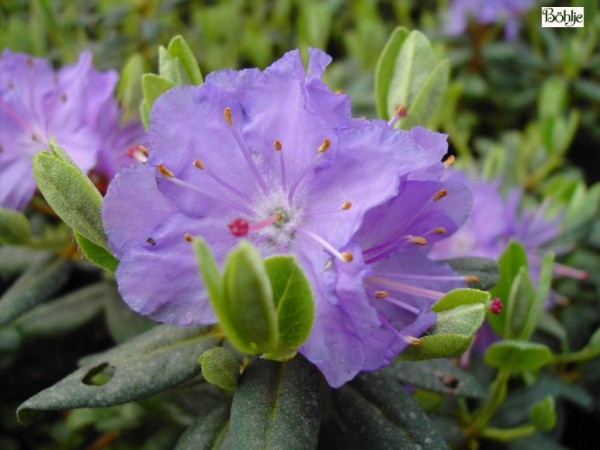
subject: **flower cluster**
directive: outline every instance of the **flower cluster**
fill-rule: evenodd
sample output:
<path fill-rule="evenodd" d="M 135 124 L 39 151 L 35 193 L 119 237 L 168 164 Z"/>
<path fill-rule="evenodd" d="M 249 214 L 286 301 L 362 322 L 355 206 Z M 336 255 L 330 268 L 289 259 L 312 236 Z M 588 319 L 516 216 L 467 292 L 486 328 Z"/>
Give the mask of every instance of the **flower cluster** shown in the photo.
<path fill-rule="evenodd" d="M 102 216 L 110 247 L 120 260 L 116 275 L 121 294 L 131 308 L 158 321 L 182 325 L 212 323 L 216 320 L 198 273 L 192 249 L 186 241 L 190 235 L 201 235 L 210 243 L 219 264 L 242 237 L 251 241 L 263 255 L 295 254 L 311 284 L 315 301 L 315 322 L 309 337 L 299 350 L 322 371 L 331 386 L 340 386 L 361 371 L 379 369 L 436 322 L 429 306 L 447 290 L 464 285 L 464 281 L 445 266 L 428 260 L 427 253 L 432 244 L 454 232 L 467 218 L 471 205 L 470 191 L 461 184 L 440 181 L 445 166 L 441 161 L 447 150 L 446 136 L 418 127 L 410 131 L 394 129 L 384 121 L 352 118 L 347 95 L 331 92 L 320 78 L 331 57 L 312 48 L 306 72 L 297 51 L 289 52 L 265 70 L 220 71 L 210 74 L 202 86 L 175 86 L 154 102 L 150 118 L 148 163 L 121 170 L 108 188 Z"/>
<path fill-rule="evenodd" d="M 458 35 L 464 33 L 468 25 L 469 19 L 473 19 L 480 24 L 491 24 L 501 22 L 505 22 L 505 35 L 507 39 L 515 39 L 518 32 L 518 19 L 522 14 L 533 6 L 534 0 L 452 0 L 449 16 L 449 20 L 446 26 L 446 31 L 452 35 Z"/>
<path fill-rule="evenodd" d="M 118 155 L 127 153 L 128 146 L 139 143 L 143 138 L 143 130 L 140 124 L 132 123 L 121 129 L 119 122 L 119 109 L 112 95 L 119 76 L 114 71 L 98 72 L 93 67 L 90 52 L 81 53 L 78 62 L 55 71 L 46 60 L 4 50 L 0 59 L 0 206 L 15 209 L 23 209 L 32 197 L 36 187 L 31 166 L 31 160 L 34 154 L 49 148 L 50 138 L 55 138 L 82 171 L 87 172 L 96 167 L 99 174 L 109 178 L 114 175 L 116 168 L 134 160 L 122 161 Z"/>

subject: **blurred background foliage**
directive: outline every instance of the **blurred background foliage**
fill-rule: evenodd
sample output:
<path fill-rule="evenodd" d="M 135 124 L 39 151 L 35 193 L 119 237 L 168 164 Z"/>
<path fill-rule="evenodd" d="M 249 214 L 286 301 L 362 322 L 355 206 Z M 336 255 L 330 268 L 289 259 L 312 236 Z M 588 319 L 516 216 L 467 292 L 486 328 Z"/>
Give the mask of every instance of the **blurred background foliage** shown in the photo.
<path fill-rule="evenodd" d="M 138 116 L 142 97 L 141 74 L 157 71 L 159 45 L 166 45 L 174 35 L 181 34 L 191 47 L 204 74 L 227 67 L 265 67 L 284 52 L 298 47 L 305 54 L 308 46 L 323 48 L 335 59 L 324 80 L 333 88 L 349 93 L 355 114 L 375 118 L 374 71 L 378 57 L 392 31 L 398 26 L 420 30 L 432 41 L 439 56 L 451 59 L 450 85 L 433 123 L 449 135 L 451 151 L 458 156 L 458 164 L 469 165 L 488 177 L 503 176 L 506 186 L 523 186 L 533 198 L 550 197 L 567 210 L 566 219 L 569 241 L 578 240 L 579 246 L 564 262 L 588 269 L 593 283 L 582 284 L 562 279 L 555 288 L 573 301 L 569 307 L 557 310 L 557 321 L 545 325 L 552 331 L 535 339 L 571 349 L 581 349 L 600 324 L 600 221 L 596 214 L 600 190 L 594 183 L 600 179 L 600 17 L 597 0 L 542 0 L 521 18 L 517 40 L 505 40 L 502 24 L 483 25 L 472 23 L 462 35 L 450 37 L 444 32 L 449 6 L 448 0 L 195 0 L 4 0 L 0 2 L 0 47 L 51 59 L 56 66 L 74 62 L 81 50 L 91 49 L 97 68 L 122 71 L 118 93 L 126 118 Z M 25 314 L 9 327 L 0 328 L 0 449 L 170 449 L 194 416 L 210 407 L 210 401 L 222 394 L 208 386 L 210 393 L 186 392 L 170 393 L 168 402 L 158 396 L 143 402 L 103 409 L 56 413 L 26 429 L 17 424 L 14 414 L 17 404 L 72 371 L 78 359 L 147 330 L 152 324 L 129 311 L 121 302 L 110 279 L 105 279 L 85 261 L 71 263 L 70 274 L 56 282 L 50 309 Z M 553 393 L 572 402 L 558 407 L 559 423 L 552 433 L 569 446 L 581 443 L 581 433 L 587 433 L 583 448 L 600 448 L 600 440 L 588 431 L 600 416 L 600 385 L 597 379 L 598 359 L 584 366 L 572 361 L 553 366 L 553 377 L 540 389 L 540 383 L 513 393 L 500 411 L 499 423 L 511 424 L 527 398 Z M 31 249 L 25 258 L 6 247 L 0 250 L 0 292 L 6 293 L 17 275 L 27 270 L 35 275 L 47 253 Z M 541 6 L 585 6 L 585 27 L 574 29 L 540 28 Z M 103 292 L 93 304 L 67 296 L 92 282 Z M 545 440 L 514 448 L 559 448 Z M 483 380 L 490 377 L 488 366 L 476 371 Z"/>

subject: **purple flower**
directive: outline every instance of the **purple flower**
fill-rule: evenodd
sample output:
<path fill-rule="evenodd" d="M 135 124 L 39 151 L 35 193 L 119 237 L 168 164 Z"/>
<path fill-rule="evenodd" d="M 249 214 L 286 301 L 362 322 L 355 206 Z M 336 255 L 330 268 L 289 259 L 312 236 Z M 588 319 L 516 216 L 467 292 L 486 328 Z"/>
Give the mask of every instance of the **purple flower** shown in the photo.
<path fill-rule="evenodd" d="M 300 349 L 324 374 L 331 386 L 339 386 L 362 370 L 370 370 L 385 364 L 408 341 L 398 336 L 417 336 L 433 323 L 427 302 L 393 306 L 391 302 L 378 304 L 372 297 L 380 271 L 397 271 L 412 263 L 418 277 L 432 272 L 419 247 L 430 235 L 433 242 L 444 226 L 450 233 L 462 219 L 453 220 L 450 200 L 444 208 L 432 199 L 444 186 L 423 181 L 446 151 L 445 137 L 418 127 L 409 132 L 390 128 L 384 121 L 352 119 L 347 96 L 331 92 L 320 78 L 331 57 L 311 48 L 308 68 L 305 72 L 298 51 L 289 52 L 265 70 L 221 71 L 209 75 L 203 85 L 171 88 L 156 101 L 151 112 L 149 163 L 120 171 L 108 189 L 102 216 L 110 247 L 120 260 L 116 275 L 122 297 L 135 310 L 158 321 L 184 325 L 215 322 L 215 318 L 198 273 L 193 253 L 184 236 L 201 235 L 209 242 L 219 265 L 242 236 L 250 240 L 264 256 L 279 253 L 295 253 L 313 288 L 316 307 L 314 327 L 307 342 Z M 436 265 L 440 277 L 450 276 L 445 268 Z M 383 221 L 380 216 L 386 210 L 393 210 Z"/>
<path fill-rule="evenodd" d="M 81 54 L 77 63 L 65 67 L 55 72 L 46 60 L 4 50 L 0 62 L 0 175 L 0 206 L 16 209 L 23 209 L 32 197 L 36 187 L 31 166 L 32 155 L 49 148 L 50 138 L 55 138 L 84 173 L 94 169 L 92 177 L 100 188 L 113 178 L 119 168 L 133 164 L 136 159 L 138 146 L 145 143 L 145 133 L 140 122 L 133 121 L 121 126 L 120 111 L 116 100 L 112 95 L 119 76 L 114 71 L 98 72 L 92 66 L 91 54 L 87 51 Z"/>
<path fill-rule="evenodd" d="M 0 206 L 17 209 L 23 209 L 34 193 L 36 186 L 31 167 L 31 159 L 33 155 L 49 147 L 49 139 L 53 136 L 85 173 L 93 167 L 103 141 L 97 130 L 105 105 L 112 100 L 112 92 L 117 81 L 117 74 L 112 71 L 102 73 L 92 69 L 91 54 L 87 52 L 81 54 L 77 63 L 63 68 L 55 72 L 47 61 L 27 55 L 4 50 L 0 59 Z"/>
<path fill-rule="evenodd" d="M 468 25 L 469 19 L 472 19 L 481 24 L 491 24 L 501 22 L 505 22 L 505 35 L 507 39 L 512 39 L 516 38 L 518 31 L 518 18 L 535 4 L 534 0 L 452 0 L 449 18 L 446 27 L 446 32 L 451 35 L 458 35 L 464 33 Z"/>

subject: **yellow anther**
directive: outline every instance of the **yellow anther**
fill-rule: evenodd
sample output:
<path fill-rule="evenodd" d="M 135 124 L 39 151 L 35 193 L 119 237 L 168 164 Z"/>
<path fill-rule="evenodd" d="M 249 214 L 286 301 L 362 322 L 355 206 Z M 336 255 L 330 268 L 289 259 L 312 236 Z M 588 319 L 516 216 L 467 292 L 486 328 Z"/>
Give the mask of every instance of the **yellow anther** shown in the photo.
<path fill-rule="evenodd" d="M 428 243 L 428 242 L 424 237 L 418 236 L 412 236 L 409 240 L 409 241 L 411 244 L 422 245 L 427 245 Z"/>
<path fill-rule="evenodd" d="M 446 168 L 450 167 L 455 161 L 455 157 L 452 155 L 450 155 L 443 163 Z"/>
<path fill-rule="evenodd" d="M 205 167 L 205 165 L 202 160 L 198 159 L 196 159 L 193 161 L 193 165 L 197 168 L 201 170 L 203 170 Z"/>
<path fill-rule="evenodd" d="M 345 262 L 349 262 L 353 261 L 353 254 L 350 252 L 342 252 L 341 255 L 343 259 Z"/>
<path fill-rule="evenodd" d="M 387 291 L 383 290 L 377 290 L 374 292 L 376 300 L 377 299 L 382 299 L 387 298 L 389 294 Z"/>
<path fill-rule="evenodd" d="M 343 210 L 348 210 L 352 207 L 352 203 L 350 201 L 346 201 L 342 203 L 341 208 Z"/>
<path fill-rule="evenodd" d="M 282 144 L 279 140 L 275 140 L 274 142 L 274 146 L 276 151 L 281 151 L 282 149 Z"/>
<path fill-rule="evenodd" d="M 466 275 L 468 276 L 464 276 L 464 281 L 468 283 L 475 283 L 480 281 L 479 277 L 475 275 Z"/>
<path fill-rule="evenodd" d="M 406 342 L 410 345 L 414 345 L 417 346 L 421 344 L 421 340 L 422 339 L 411 336 L 405 336 L 404 338 Z"/>
<path fill-rule="evenodd" d="M 433 199 L 435 201 L 437 201 L 444 197 L 448 195 L 448 190 L 446 189 L 440 189 L 434 194 Z"/>
<path fill-rule="evenodd" d="M 148 149 L 143 145 L 139 145 L 138 147 L 138 151 L 144 156 L 147 158 L 149 155 Z"/>
<path fill-rule="evenodd" d="M 325 138 L 318 148 L 317 151 L 318 153 L 322 153 L 328 150 L 331 144 L 331 140 L 329 138 Z"/>
<path fill-rule="evenodd" d="M 193 240 L 193 236 L 191 234 L 187 233 L 184 234 L 184 239 L 188 242 L 192 242 Z"/>
<path fill-rule="evenodd" d="M 443 227 L 437 227 L 432 230 L 433 235 L 434 234 L 445 234 L 447 233 L 447 229 Z"/>
<path fill-rule="evenodd" d="M 161 175 L 166 176 L 164 177 L 172 178 L 174 177 L 174 173 L 163 164 L 162 163 L 158 165 L 158 169 Z"/>
<path fill-rule="evenodd" d="M 226 107 L 224 110 L 224 118 L 226 122 L 229 126 L 232 126 L 233 124 L 232 115 L 232 111 L 230 107 Z"/>

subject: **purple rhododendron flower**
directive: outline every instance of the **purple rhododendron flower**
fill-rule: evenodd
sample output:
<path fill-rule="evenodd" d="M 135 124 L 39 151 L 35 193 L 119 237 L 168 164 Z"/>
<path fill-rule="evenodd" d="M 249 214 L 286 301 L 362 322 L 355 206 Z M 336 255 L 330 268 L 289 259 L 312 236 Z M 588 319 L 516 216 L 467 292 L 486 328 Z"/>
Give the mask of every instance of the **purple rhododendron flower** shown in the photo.
<path fill-rule="evenodd" d="M 362 370 L 371 370 L 383 365 L 436 320 L 429 310 L 431 299 L 420 302 L 416 297 L 440 296 L 433 288 L 446 289 L 461 281 L 443 266 L 426 260 L 424 246 L 443 234 L 452 232 L 465 219 L 469 204 L 453 209 L 452 197 L 469 197 L 464 188 L 426 180 L 441 176 L 441 159 L 446 151 L 445 136 L 418 127 L 410 131 L 394 130 L 384 121 L 352 119 L 348 96 L 332 93 L 320 78 L 331 58 L 319 50 L 311 49 L 308 68 L 305 72 L 298 51 L 289 52 L 263 72 L 253 69 L 239 71 L 225 70 L 210 74 L 202 86 L 175 86 L 155 101 L 151 114 L 148 163 L 120 171 L 109 187 L 103 209 L 103 220 L 110 246 L 120 261 L 116 275 L 121 294 L 131 308 L 158 321 L 182 325 L 215 323 L 215 317 L 198 272 L 188 235 L 201 235 L 209 242 L 219 265 L 242 236 L 250 240 L 264 256 L 279 253 L 295 253 L 313 288 L 316 309 L 313 331 L 299 350 L 321 369 L 331 386 L 339 386 Z M 397 281 L 387 273 L 403 271 L 416 283 Z M 391 293 L 408 291 L 401 301 Z M 384 303 L 384 287 L 390 291 Z"/>
<path fill-rule="evenodd" d="M 501 22 L 505 22 L 505 35 L 507 39 L 515 39 L 518 32 L 518 18 L 535 4 L 534 0 L 452 0 L 448 21 L 446 25 L 446 32 L 451 35 L 458 35 L 464 33 L 468 25 L 469 19 L 473 19 L 479 23 L 484 24 L 489 24 Z"/>
<path fill-rule="evenodd" d="M 6 49 L 0 58 L 0 206 L 15 209 L 23 209 L 32 197 L 36 187 L 31 165 L 32 155 L 49 148 L 50 138 L 55 138 L 82 171 L 87 172 L 95 166 L 98 158 L 101 164 L 100 172 L 109 177 L 113 176 L 115 166 L 123 164 L 117 161 L 113 153 L 118 146 L 127 143 L 133 143 L 140 139 L 142 130 L 139 125 L 129 125 L 120 129 L 117 102 L 112 96 L 118 77 L 115 71 L 100 72 L 93 69 L 91 53 L 83 52 L 76 63 L 55 71 L 46 60 L 19 53 L 14 53 Z M 127 153 L 127 148 L 122 148 L 123 155 Z"/>

